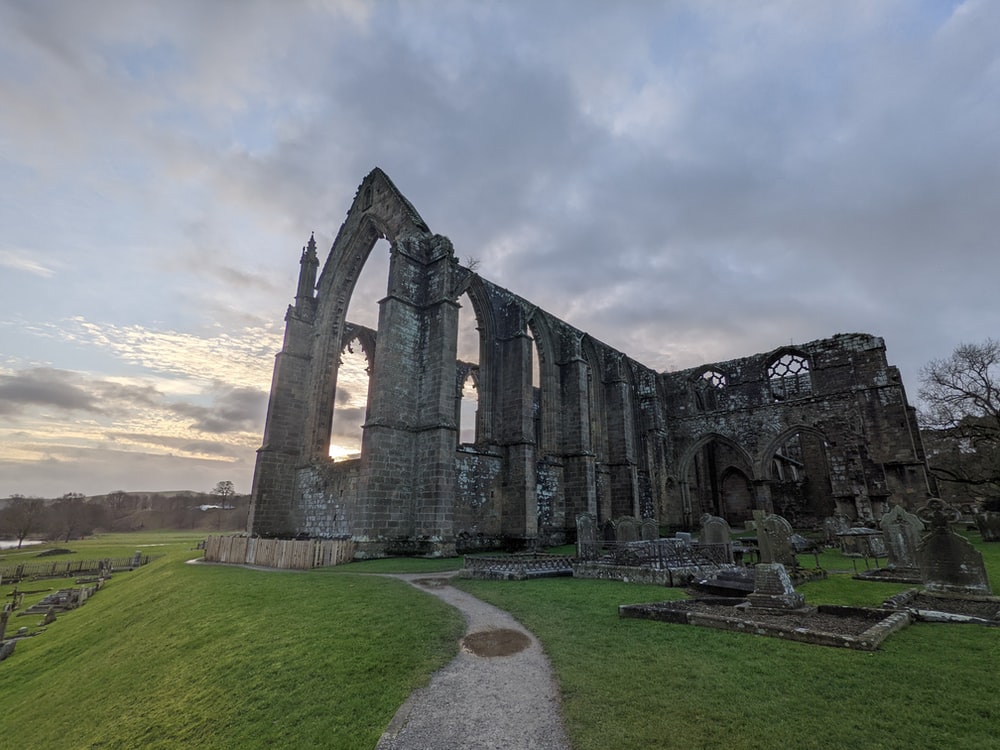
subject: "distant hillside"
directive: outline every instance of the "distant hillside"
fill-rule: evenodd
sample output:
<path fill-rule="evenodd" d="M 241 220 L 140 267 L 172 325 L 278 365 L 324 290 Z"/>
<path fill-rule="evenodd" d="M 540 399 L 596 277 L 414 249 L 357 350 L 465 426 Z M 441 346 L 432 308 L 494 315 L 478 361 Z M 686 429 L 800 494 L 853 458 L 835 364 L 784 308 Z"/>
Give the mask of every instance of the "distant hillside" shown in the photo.
<path fill-rule="evenodd" d="M 166 497 L 176 497 L 193 498 L 212 497 L 211 493 L 188 490 L 176 490 L 174 491 L 124 491 L 126 495 L 137 497 L 159 498 Z M 105 494 L 89 496 L 85 499 L 93 501 L 103 501 L 117 494 L 117 492 L 110 492 Z"/>

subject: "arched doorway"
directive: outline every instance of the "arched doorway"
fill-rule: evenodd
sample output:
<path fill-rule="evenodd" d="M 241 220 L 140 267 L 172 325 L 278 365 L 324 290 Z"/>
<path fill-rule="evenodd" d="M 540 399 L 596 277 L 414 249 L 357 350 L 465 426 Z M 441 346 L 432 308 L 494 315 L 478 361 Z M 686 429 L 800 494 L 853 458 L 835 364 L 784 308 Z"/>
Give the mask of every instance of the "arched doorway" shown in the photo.
<path fill-rule="evenodd" d="M 752 517 L 752 512 L 756 505 L 752 481 L 754 474 L 751 460 L 746 452 L 736 442 L 721 435 L 708 435 L 700 439 L 687 454 L 687 458 L 682 462 L 685 512 L 689 523 L 694 523 L 701 515 L 706 513 L 725 518 L 731 525 L 740 525 Z"/>
<path fill-rule="evenodd" d="M 772 443 L 765 458 L 765 470 L 775 513 L 784 517 L 795 525 L 804 526 L 819 524 L 822 519 L 835 513 L 836 504 L 832 491 L 828 444 L 823 434 L 814 428 L 798 427 L 785 432 Z"/>

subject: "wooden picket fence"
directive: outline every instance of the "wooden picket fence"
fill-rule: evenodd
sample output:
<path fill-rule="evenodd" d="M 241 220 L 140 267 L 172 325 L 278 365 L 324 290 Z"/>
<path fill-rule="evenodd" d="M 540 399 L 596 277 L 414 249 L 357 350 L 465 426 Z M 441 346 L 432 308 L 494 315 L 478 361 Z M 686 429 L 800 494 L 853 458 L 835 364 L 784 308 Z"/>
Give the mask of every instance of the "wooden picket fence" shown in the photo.
<path fill-rule="evenodd" d="M 0 567 L 0 580 L 7 582 L 18 582 L 24 580 L 35 580 L 49 578 L 71 577 L 104 573 L 109 575 L 113 572 L 128 571 L 149 563 L 151 556 L 138 552 L 134 555 L 126 558 L 107 558 L 99 560 L 80 560 L 26 563 L 10 566 Z"/>
<path fill-rule="evenodd" d="M 355 543 L 350 540 L 293 540 L 271 539 L 242 536 L 208 536 L 204 546 L 205 554 L 204 559 L 208 562 L 243 564 L 282 569 L 307 569 L 337 565 L 349 562 L 354 558 Z"/>

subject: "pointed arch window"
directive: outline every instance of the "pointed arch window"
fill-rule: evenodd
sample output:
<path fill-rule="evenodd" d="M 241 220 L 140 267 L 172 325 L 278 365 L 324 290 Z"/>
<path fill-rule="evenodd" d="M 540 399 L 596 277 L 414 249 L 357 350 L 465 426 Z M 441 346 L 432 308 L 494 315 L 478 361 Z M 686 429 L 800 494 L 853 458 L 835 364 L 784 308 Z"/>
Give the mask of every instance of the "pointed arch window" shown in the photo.
<path fill-rule="evenodd" d="M 720 394 L 728 385 L 727 375 L 719 370 L 710 368 L 705 370 L 694 379 L 693 388 L 696 407 L 698 411 L 713 411 L 720 408 Z"/>
<path fill-rule="evenodd" d="M 776 402 L 812 395 L 810 363 L 807 357 L 793 352 L 786 352 L 771 362 L 767 369 L 767 374 L 772 396 Z"/>

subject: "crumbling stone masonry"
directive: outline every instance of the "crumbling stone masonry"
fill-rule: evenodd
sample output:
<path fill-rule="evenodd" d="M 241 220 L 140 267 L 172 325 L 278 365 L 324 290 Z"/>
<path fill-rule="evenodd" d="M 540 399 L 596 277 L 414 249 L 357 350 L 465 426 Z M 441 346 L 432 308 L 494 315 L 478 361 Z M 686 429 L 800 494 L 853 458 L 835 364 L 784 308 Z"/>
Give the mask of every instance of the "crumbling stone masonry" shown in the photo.
<path fill-rule="evenodd" d="M 578 514 L 593 513 L 599 521 L 626 516 L 656 519 L 661 526 L 690 529 L 705 512 L 741 523 L 757 508 L 805 521 L 836 513 L 868 522 L 881 515 L 890 499 L 911 509 L 929 490 L 920 437 L 897 370 L 887 364 L 883 340 L 866 334 L 851 334 L 680 372 L 657 373 L 458 263 L 450 240 L 434 233 L 384 173 L 377 168 L 364 179 L 321 271 L 314 240 L 303 250 L 295 302 L 287 309 L 284 344 L 276 359 L 263 442 L 257 458 L 248 531 L 259 536 L 354 538 L 359 558 L 402 553 L 447 555 L 474 549 L 572 540 Z M 368 359 L 370 380 L 360 459 L 334 462 L 328 454 L 341 352 L 356 340 Z M 377 240 L 391 243 L 389 276 L 376 331 L 347 322 L 346 313 L 357 278 Z M 457 360 L 459 297 L 471 299 L 480 339 L 478 365 Z M 458 408 L 462 385 L 470 375 L 479 393 L 474 442 L 460 445 Z"/>

